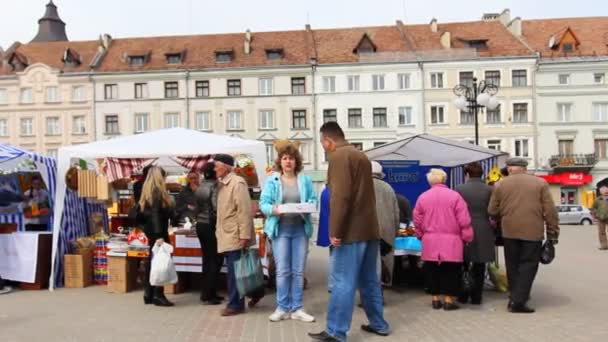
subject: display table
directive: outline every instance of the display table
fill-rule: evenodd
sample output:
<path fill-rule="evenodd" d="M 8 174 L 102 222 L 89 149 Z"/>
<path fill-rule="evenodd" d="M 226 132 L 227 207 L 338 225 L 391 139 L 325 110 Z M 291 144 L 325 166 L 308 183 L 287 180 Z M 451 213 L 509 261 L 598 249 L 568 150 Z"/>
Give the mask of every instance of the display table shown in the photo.
<path fill-rule="evenodd" d="M 51 232 L 17 232 L 10 234 L 0 234 L 0 274 L 4 279 L 21 282 L 21 288 L 26 289 L 38 290 L 48 287 L 51 264 L 52 236 Z"/>
<path fill-rule="evenodd" d="M 177 272 L 181 272 L 202 273 L 202 263 L 203 251 L 196 233 L 193 229 L 188 231 L 176 231 L 174 234 L 170 235 L 170 243 L 174 246 L 173 259 Z M 256 234 L 256 245 L 251 247 L 260 249 L 260 256 L 263 269 L 265 275 L 268 276 L 268 265 L 266 236 L 262 234 Z M 222 269 L 222 272 L 226 272 L 225 264 Z"/>
<path fill-rule="evenodd" d="M 418 238 L 413 236 L 407 237 L 397 237 L 395 240 L 394 256 L 405 256 L 407 255 L 420 256 L 422 247 L 421 242 Z"/>

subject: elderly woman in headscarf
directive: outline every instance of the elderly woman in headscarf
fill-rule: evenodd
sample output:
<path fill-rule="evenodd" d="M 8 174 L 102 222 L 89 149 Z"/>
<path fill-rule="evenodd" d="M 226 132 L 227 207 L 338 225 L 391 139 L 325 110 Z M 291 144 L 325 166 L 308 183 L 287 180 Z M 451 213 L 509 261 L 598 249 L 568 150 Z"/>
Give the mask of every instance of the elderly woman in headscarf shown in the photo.
<path fill-rule="evenodd" d="M 376 207 L 380 230 L 381 240 L 382 265 L 381 270 L 383 270 L 381 279 L 383 284 L 388 286 L 392 285 L 394 257 L 394 247 L 395 239 L 399 226 L 399 209 L 396 194 L 390 185 L 381 179 L 385 178 L 382 167 L 377 161 L 371 161 L 373 182 L 375 191 Z"/>

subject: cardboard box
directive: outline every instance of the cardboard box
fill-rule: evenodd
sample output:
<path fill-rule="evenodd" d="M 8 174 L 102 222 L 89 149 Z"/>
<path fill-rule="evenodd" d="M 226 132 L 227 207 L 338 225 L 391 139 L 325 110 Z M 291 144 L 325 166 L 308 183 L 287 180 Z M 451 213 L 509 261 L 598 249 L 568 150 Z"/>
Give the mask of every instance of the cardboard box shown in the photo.
<path fill-rule="evenodd" d="M 137 270 L 139 263 L 139 259 L 133 258 L 108 256 L 108 280 L 107 291 L 114 293 L 126 293 L 136 289 L 137 274 Z"/>
<path fill-rule="evenodd" d="M 85 251 L 81 254 L 70 254 L 64 255 L 64 288 L 82 288 L 90 286 L 93 281 L 93 263 L 92 252 L 91 250 Z"/>
<path fill-rule="evenodd" d="M 175 284 L 165 285 L 164 288 L 164 293 L 167 294 L 179 294 L 184 292 L 185 290 L 186 281 L 185 277 L 183 273 L 178 273 L 178 282 Z"/>
<path fill-rule="evenodd" d="M 283 204 L 279 205 L 279 209 L 280 213 L 313 213 L 317 212 L 317 208 L 316 204 L 312 203 L 285 203 L 287 204 Z"/>

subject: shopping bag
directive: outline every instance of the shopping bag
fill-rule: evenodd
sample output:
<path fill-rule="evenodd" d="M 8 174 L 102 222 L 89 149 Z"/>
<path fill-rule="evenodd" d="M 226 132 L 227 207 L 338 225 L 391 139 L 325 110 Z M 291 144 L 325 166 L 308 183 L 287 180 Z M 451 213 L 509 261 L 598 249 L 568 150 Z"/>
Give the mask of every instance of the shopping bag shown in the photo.
<path fill-rule="evenodd" d="M 463 266 L 462 277 L 461 287 L 461 291 L 464 293 L 469 293 L 472 291 L 474 280 L 470 271 L 468 263 L 465 263 L 465 266 Z"/>
<path fill-rule="evenodd" d="M 159 247 L 156 243 L 152 249 L 153 256 L 151 261 L 150 280 L 149 278 L 151 286 L 161 286 L 178 283 L 178 277 L 175 266 L 170 255 L 173 251 L 173 246 L 163 242 Z"/>
<path fill-rule="evenodd" d="M 240 297 L 242 298 L 246 296 L 255 298 L 260 297 L 260 295 L 264 290 L 264 285 L 263 270 L 257 249 L 248 249 L 243 251 L 240 258 L 234 262 L 234 267 L 237 287 Z"/>
<path fill-rule="evenodd" d="M 506 275 L 506 273 L 500 271 L 500 269 L 493 263 L 488 266 L 489 276 L 491 281 L 494 285 L 497 291 L 504 293 L 508 291 L 508 281 Z"/>

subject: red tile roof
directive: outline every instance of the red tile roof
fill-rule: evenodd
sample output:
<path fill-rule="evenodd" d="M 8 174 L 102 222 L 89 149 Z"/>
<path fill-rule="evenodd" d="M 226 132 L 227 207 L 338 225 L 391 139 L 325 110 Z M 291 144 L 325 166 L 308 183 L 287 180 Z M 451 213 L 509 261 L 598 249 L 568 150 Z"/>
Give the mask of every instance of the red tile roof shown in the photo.
<path fill-rule="evenodd" d="M 608 17 L 585 17 L 583 18 L 543 19 L 539 20 L 524 20 L 522 24 L 523 37 L 535 50 L 541 53 L 541 57 L 545 58 L 558 57 L 565 57 L 563 51 L 550 48 L 548 43 L 553 35 L 558 43 L 569 27 L 580 44 L 574 52 L 568 54 L 568 56 L 583 56 L 608 55 Z"/>

